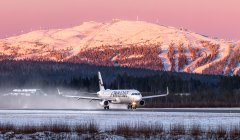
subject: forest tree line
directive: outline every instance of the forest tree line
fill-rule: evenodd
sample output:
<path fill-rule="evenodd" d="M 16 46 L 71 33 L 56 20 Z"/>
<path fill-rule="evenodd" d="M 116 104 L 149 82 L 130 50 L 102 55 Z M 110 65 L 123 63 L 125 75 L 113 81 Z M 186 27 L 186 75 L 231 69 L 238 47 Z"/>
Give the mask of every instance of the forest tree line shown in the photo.
<path fill-rule="evenodd" d="M 105 87 L 111 89 L 136 89 L 140 91 L 145 95 L 166 93 L 166 87 L 169 87 L 170 95 L 166 97 L 152 99 L 146 100 L 146 107 L 240 107 L 240 76 L 235 76 L 229 77 L 218 75 L 205 75 L 181 73 L 157 71 L 151 70 L 116 67 L 104 67 L 85 64 L 61 63 L 56 62 L 24 61 L 8 61 L 0 61 L 0 85 L 1 91 L 17 88 L 54 88 L 58 87 L 89 91 L 90 92 L 95 92 L 99 90 L 97 72 L 101 71 Z M 177 93 L 190 93 L 189 96 L 182 95 Z"/>

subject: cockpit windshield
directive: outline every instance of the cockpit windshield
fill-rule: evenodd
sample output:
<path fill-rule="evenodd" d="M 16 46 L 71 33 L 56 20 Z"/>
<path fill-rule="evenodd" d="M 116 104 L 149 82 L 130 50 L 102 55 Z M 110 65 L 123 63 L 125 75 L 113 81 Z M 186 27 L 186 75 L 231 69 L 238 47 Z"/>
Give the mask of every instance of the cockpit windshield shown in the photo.
<path fill-rule="evenodd" d="M 130 95 L 140 95 L 140 93 L 133 93 Z"/>

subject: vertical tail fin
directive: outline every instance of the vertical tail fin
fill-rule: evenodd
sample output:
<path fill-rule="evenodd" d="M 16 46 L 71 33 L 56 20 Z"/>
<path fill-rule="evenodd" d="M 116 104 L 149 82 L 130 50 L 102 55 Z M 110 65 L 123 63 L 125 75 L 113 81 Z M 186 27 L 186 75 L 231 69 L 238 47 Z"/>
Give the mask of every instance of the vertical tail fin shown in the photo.
<path fill-rule="evenodd" d="M 99 84 L 100 90 L 105 90 L 103 83 L 102 77 L 100 72 L 98 72 Z"/>

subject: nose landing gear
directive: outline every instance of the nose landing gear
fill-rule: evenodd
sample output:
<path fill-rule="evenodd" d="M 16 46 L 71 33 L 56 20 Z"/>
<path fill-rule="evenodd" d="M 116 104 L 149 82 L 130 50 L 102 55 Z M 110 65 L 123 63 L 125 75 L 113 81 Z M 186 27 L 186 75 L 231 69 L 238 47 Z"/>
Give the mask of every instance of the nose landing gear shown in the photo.
<path fill-rule="evenodd" d="M 105 110 L 109 110 L 109 106 L 105 106 L 104 108 Z"/>
<path fill-rule="evenodd" d="M 130 109 L 136 109 L 136 106 L 131 104 L 129 104 L 127 108 Z"/>

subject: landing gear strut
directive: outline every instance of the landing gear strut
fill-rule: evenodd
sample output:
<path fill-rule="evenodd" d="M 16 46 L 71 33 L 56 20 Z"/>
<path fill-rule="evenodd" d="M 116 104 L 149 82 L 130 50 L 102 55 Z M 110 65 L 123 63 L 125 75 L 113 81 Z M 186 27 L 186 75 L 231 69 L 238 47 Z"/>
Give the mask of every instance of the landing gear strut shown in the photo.
<path fill-rule="evenodd" d="M 104 108 L 105 110 L 108 109 L 109 111 L 109 106 L 105 106 Z"/>

